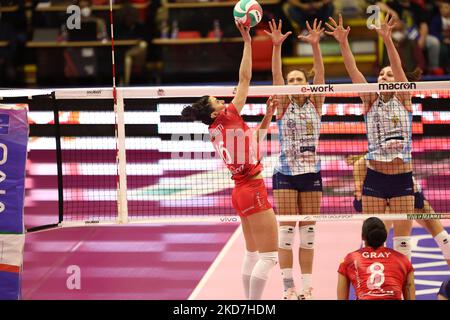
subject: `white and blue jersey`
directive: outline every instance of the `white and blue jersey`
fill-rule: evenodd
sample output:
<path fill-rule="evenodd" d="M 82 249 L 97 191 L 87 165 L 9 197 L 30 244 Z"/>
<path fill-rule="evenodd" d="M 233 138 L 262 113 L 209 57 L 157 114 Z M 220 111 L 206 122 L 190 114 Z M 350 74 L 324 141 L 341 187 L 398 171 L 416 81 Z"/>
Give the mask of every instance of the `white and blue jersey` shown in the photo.
<path fill-rule="evenodd" d="M 282 118 L 277 121 L 279 133 L 280 153 L 277 166 L 275 167 L 275 171 L 290 176 L 309 173 L 316 173 L 320 171 L 320 160 L 317 154 L 317 148 L 319 140 L 321 124 L 321 118 L 316 109 L 310 100 L 307 100 L 301 107 L 292 100 L 289 105 Z"/>
<path fill-rule="evenodd" d="M 389 162 L 397 158 L 399 158 L 408 163 L 411 159 L 412 137 L 412 112 L 407 111 L 400 101 L 395 96 L 387 102 L 383 102 L 379 95 L 377 99 L 373 104 L 369 112 L 364 116 L 366 124 L 366 128 L 368 140 L 368 152 L 365 159 L 385 162 Z"/>

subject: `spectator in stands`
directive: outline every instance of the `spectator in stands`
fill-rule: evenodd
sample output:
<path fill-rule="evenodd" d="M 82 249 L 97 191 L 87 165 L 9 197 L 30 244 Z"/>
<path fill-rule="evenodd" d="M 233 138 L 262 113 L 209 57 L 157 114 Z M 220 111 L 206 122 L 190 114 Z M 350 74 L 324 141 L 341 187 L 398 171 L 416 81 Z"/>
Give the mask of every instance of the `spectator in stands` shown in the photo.
<path fill-rule="evenodd" d="M 132 72 L 133 70 L 140 71 L 140 75 L 144 74 L 144 68 L 146 63 L 147 49 L 147 43 L 145 39 L 147 35 L 146 29 L 139 19 L 139 11 L 130 3 L 126 1 L 118 13 L 117 26 L 114 31 L 116 39 L 124 39 L 143 40 L 125 52 L 124 63 L 124 78 L 121 80 L 122 84 L 127 85 L 130 83 Z"/>
<path fill-rule="evenodd" d="M 139 11 L 129 2 L 125 2 L 117 13 L 117 21 L 115 21 L 117 25 L 115 29 L 115 38 L 120 39 L 141 39 L 145 38 L 146 31 L 144 25 L 140 22 L 139 17 Z"/>
<path fill-rule="evenodd" d="M 91 83 L 98 80 L 98 68 L 97 51 L 93 50 L 86 51 L 82 48 L 69 47 L 64 49 L 64 62 L 65 60 L 64 72 L 66 77 L 75 84 L 79 85 L 85 81 L 87 83 Z M 102 40 L 106 41 L 108 37 L 106 25 L 104 20 L 96 16 L 92 13 L 92 0 L 77 0 L 73 3 L 80 7 L 80 15 L 81 29 L 68 29 L 65 22 L 62 27 L 63 33 L 62 39 L 70 41 L 89 41 Z"/>
<path fill-rule="evenodd" d="M 104 40 L 108 38 L 106 25 L 104 20 L 103 19 L 96 16 L 92 13 L 92 0 L 75 0 L 74 4 L 79 6 L 81 10 L 81 24 L 85 23 L 94 22 L 97 24 L 97 40 Z M 65 24 L 64 23 L 64 28 L 66 28 Z"/>
<path fill-rule="evenodd" d="M 287 0 L 284 10 L 290 21 L 292 25 L 300 35 L 301 31 L 307 34 L 306 25 L 307 20 L 311 25 L 316 18 L 319 21 L 324 21 L 328 19 L 328 17 L 333 15 L 334 8 L 333 1 L 329 0 L 316 1 L 314 0 Z"/>
<path fill-rule="evenodd" d="M 13 61 L 15 55 L 17 44 L 17 39 L 15 31 L 11 24 L 7 22 L 4 18 L 2 20 L 2 14 L 0 11 L 0 41 L 4 41 L 7 42 L 6 46 L 0 46 L 0 83 L 4 85 L 9 85 L 15 82 L 17 75 L 16 70 L 14 66 Z"/>
<path fill-rule="evenodd" d="M 440 58 L 440 66 L 446 69 L 446 73 L 450 73 L 450 57 L 449 59 L 450 51 L 450 0 L 442 1 L 439 5 L 439 14 L 435 15 L 432 20 L 430 24 L 430 34 L 434 36 L 439 39 L 441 43 Z"/>
<path fill-rule="evenodd" d="M 436 15 L 439 14 L 439 6 L 441 2 L 446 2 L 442 0 L 433 0 L 431 1 L 424 1 L 424 6 L 426 11 L 427 11 L 429 18 L 428 24 L 429 23 L 430 23 L 432 18 Z"/>
<path fill-rule="evenodd" d="M 366 14 L 367 6 L 370 5 L 370 2 L 366 0 L 342 0 L 338 1 L 334 1 L 333 3 L 335 12 L 339 12 L 345 17 L 352 17 L 359 18 L 365 15 Z"/>
<path fill-rule="evenodd" d="M 396 23 L 392 33 L 394 44 L 401 58 L 403 68 L 407 71 L 412 71 L 419 67 L 422 71 L 426 69 L 426 60 L 423 51 L 419 47 L 416 41 L 407 37 L 407 31 L 403 22 L 395 10 L 385 4 L 386 0 L 382 2 L 375 0 L 367 0 L 367 3 L 371 5 L 375 5 L 379 6 L 381 10 L 394 18 Z M 382 65 L 390 64 L 389 63 L 387 56 L 386 50 L 384 49 L 382 57 L 383 57 Z"/>
<path fill-rule="evenodd" d="M 415 42 L 421 50 L 427 50 L 428 73 L 431 74 L 439 75 L 443 74 L 443 70 L 439 66 L 440 43 L 438 38 L 429 34 L 429 29 L 427 23 L 427 15 L 424 6 L 416 1 L 406 0 L 389 0 L 385 3 L 381 2 L 376 3 L 378 4 L 382 10 L 391 14 L 402 22 L 401 29 L 395 31 L 399 31 L 403 32 L 405 38 L 409 39 Z"/>

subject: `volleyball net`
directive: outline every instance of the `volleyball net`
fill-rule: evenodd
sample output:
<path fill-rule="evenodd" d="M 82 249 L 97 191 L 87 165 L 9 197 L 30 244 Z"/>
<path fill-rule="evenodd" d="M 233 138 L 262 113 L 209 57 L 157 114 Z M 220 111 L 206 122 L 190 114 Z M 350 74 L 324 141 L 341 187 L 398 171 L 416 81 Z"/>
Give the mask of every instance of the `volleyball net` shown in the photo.
<path fill-rule="evenodd" d="M 60 224 L 70 226 L 95 224 L 185 222 L 237 222 L 238 218 L 232 205 L 231 194 L 234 184 L 229 171 L 211 143 L 207 126 L 200 122 L 187 122 L 180 117 L 182 109 L 204 95 L 212 95 L 230 102 L 235 93 L 235 87 L 229 86 L 174 87 L 117 88 L 117 106 L 114 106 L 112 88 L 88 89 L 61 89 L 44 98 L 30 100 L 30 118 L 40 119 L 44 113 L 55 116 L 49 121 L 34 121 L 31 132 L 41 136 L 34 144 L 43 149 L 53 144 L 57 152 Z M 319 221 L 358 220 L 381 215 L 392 220 L 450 218 L 450 81 L 431 82 L 376 84 L 337 84 L 310 86 L 251 86 L 245 107 L 240 113 L 250 128 L 256 128 L 264 117 L 268 97 L 291 95 L 307 96 L 312 100 L 320 95 L 325 97 L 322 108 L 320 136 L 316 151 L 319 159 L 323 188 L 319 212 L 308 210 L 308 199 L 297 199 L 297 207 L 314 214 L 298 215 L 299 209 L 291 209 L 292 213 L 285 216 L 278 216 L 279 220 Z M 353 204 L 356 187 L 353 162 L 369 150 L 361 94 L 392 92 L 410 93 L 412 97 L 412 132 L 402 132 L 405 114 L 396 109 L 390 112 L 387 118 L 374 121 L 390 121 L 389 127 L 396 143 L 410 134 L 412 138 L 412 161 L 414 178 L 432 209 L 399 213 L 392 210 L 362 214 L 356 211 Z M 259 151 L 264 169 L 262 173 L 267 187 L 270 201 L 276 209 L 282 205 L 283 198 L 274 199 L 272 177 L 280 163 L 280 131 L 274 116 L 271 121 L 265 140 L 260 142 Z M 306 123 L 296 138 L 304 142 L 314 135 L 314 125 Z M 303 151 L 312 152 L 310 147 L 302 149 L 295 157 L 299 161 L 288 164 L 292 169 L 308 160 Z M 285 144 L 294 143 L 286 139 Z"/>

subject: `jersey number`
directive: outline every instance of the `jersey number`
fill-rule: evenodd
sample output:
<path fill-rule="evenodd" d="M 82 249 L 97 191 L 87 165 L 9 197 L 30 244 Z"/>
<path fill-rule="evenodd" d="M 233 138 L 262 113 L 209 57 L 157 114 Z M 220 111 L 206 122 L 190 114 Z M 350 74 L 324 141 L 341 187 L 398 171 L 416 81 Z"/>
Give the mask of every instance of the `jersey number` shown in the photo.
<path fill-rule="evenodd" d="M 222 142 L 221 140 L 217 146 L 216 150 L 219 154 L 219 155 L 225 163 L 226 164 L 232 164 L 233 160 L 231 156 L 229 151 L 225 148 L 223 140 Z M 254 152 L 251 148 L 250 151 L 250 163 L 253 164 L 257 164 L 258 160 L 254 153 Z M 245 161 L 245 159 L 238 159 L 238 161 Z M 245 163 L 241 163 L 239 164 L 243 164 Z"/>
<path fill-rule="evenodd" d="M 383 272 L 384 271 L 384 267 L 383 263 L 375 262 L 368 267 L 368 272 L 370 272 L 370 275 L 368 280 L 367 281 L 367 287 L 371 290 L 375 289 L 379 289 L 385 281 L 385 276 Z"/>
<path fill-rule="evenodd" d="M 222 141 L 221 140 L 217 146 L 217 151 L 219 154 L 219 155 L 226 164 L 230 164 L 232 163 L 232 159 L 230 154 L 229 152 L 224 145 L 224 142 Z"/>

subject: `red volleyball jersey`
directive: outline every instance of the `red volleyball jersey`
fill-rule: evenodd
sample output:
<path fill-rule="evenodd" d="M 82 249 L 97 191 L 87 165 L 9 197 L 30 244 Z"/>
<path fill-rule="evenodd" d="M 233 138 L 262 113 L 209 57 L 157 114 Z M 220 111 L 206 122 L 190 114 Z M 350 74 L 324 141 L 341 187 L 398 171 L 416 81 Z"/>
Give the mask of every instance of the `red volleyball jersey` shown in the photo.
<path fill-rule="evenodd" d="M 407 275 L 414 270 L 412 265 L 406 256 L 394 250 L 384 247 L 380 247 L 376 250 L 370 247 L 366 247 L 348 254 L 343 262 L 339 266 L 338 272 L 347 278 L 353 286 L 358 300 L 401 300 L 404 286 L 407 280 Z"/>
<path fill-rule="evenodd" d="M 260 162 L 258 144 L 253 132 L 244 121 L 235 107 L 231 102 L 216 118 L 214 122 L 209 127 L 210 138 L 216 151 L 223 160 L 230 171 L 232 175 L 232 179 L 237 183 L 242 182 L 262 171 L 262 165 Z"/>

